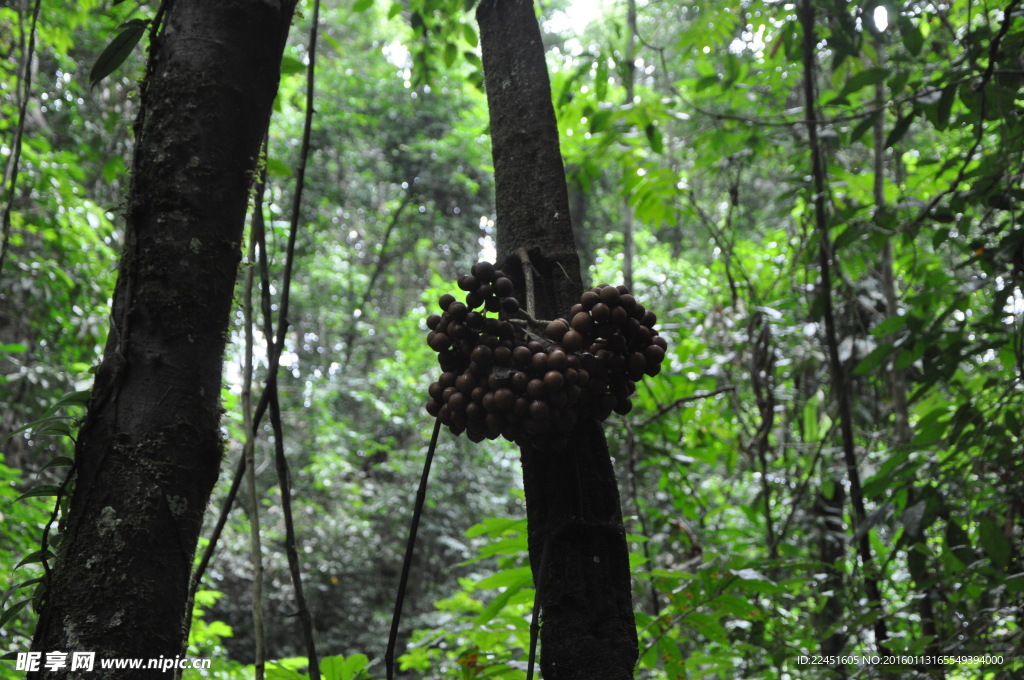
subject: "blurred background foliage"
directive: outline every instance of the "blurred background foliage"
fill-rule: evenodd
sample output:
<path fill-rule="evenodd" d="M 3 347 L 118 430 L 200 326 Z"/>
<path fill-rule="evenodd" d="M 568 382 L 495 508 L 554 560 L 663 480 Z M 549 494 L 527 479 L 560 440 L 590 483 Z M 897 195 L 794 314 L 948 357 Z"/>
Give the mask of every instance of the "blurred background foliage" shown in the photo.
<path fill-rule="evenodd" d="M 591 282 L 630 283 L 671 344 L 665 371 L 641 384 L 634 411 L 607 423 L 632 545 L 641 678 L 1020 677 L 1022 640 L 1024 248 L 1020 206 L 1024 142 L 1024 22 L 1019 4 L 817 1 L 815 84 L 826 170 L 838 350 L 846 375 L 866 521 L 856 522 L 827 355 L 803 86 L 802 29 L 794 5 L 766 2 L 551 2 L 539 6 L 579 248 Z M 493 185 L 475 22 L 463 1 L 326 3 L 322 11 L 314 122 L 281 387 L 302 565 L 326 678 L 378 678 L 416 482 L 432 422 L 421 407 L 437 365 L 424 341 L 427 310 L 476 259 L 493 258 Z M 0 570 L 5 591 L 0 653 L 26 649 L 34 621 L 26 600 L 42 570 L 32 556 L 50 512 L 45 496 L 14 501 L 24 491 L 59 482 L 65 468 L 46 464 L 73 450 L 64 430 L 17 432 L 70 392 L 89 388 L 108 326 L 143 49 L 91 89 L 88 69 L 124 21 L 152 16 L 153 3 L 41 3 L 16 183 L 10 179 L 32 2 L 0 2 L 0 149 L 10 224 L 0 283 Z M 402 677 L 525 677 L 532 598 L 517 450 L 504 443 L 473 444 L 447 435 L 438 448 L 403 621 Z M 214 659 L 214 670 L 186 677 L 251 677 L 249 520 L 241 502 L 231 514 L 196 603 L 190 654 Z M 305 2 L 292 32 L 270 134 L 265 205 L 272 276 L 280 277 L 301 132 L 310 9 Z M 263 531 L 270 677 L 305 677 L 268 428 L 256 454 Z M 981 665 L 823 667 L 797 663 L 801 653 L 876 654 L 877 620 L 886 621 L 889 651 L 910 654 L 990 655 Z M 239 408 L 242 312 L 224 370 L 224 493 L 244 440 Z M 866 534 L 875 560 L 864 566 L 855 547 Z M 868 601 L 866 581 L 880 584 L 881 602 Z M 257 365 L 266 368 L 265 340 L 257 333 Z"/>

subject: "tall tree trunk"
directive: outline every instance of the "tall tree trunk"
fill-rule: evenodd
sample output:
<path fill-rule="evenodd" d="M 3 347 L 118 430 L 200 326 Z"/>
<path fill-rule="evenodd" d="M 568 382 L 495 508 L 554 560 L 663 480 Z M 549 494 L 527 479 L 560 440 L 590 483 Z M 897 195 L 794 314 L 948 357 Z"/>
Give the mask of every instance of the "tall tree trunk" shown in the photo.
<path fill-rule="evenodd" d="M 541 664 L 545 680 L 614 680 L 632 678 L 638 652 L 630 586 L 628 555 L 615 475 L 601 424 L 593 418 L 580 418 L 564 450 L 542 452 L 531 446 L 521 447 L 527 505 L 530 559 L 542 611 Z M 574 246 L 565 179 L 541 36 L 531 0 L 484 0 L 477 10 L 490 115 L 496 190 L 498 260 L 526 253 L 530 260 L 526 275 L 535 278 L 536 316 L 549 319 L 564 315 L 579 298 L 582 286 L 578 254 Z M 515 278 L 520 294 L 525 290 L 523 269 L 515 261 L 502 267 Z"/>
<path fill-rule="evenodd" d="M 111 329 L 76 448 L 75 479 L 69 514 L 36 631 L 34 649 L 41 651 L 92 651 L 99 657 L 172 658 L 183 653 L 191 566 L 208 498 L 218 474 L 222 453 L 219 430 L 221 371 L 250 184 L 279 80 L 279 66 L 295 2 L 177 0 L 169 4 L 160 35 L 153 42 L 135 127 L 136 143 L 131 187 L 127 207 L 125 244 L 114 296 Z M 133 672 L 132 678 L 168 677 L 157 669 Z M 36 677 L 69 677 L 66 670 L 39 673 Z"/>

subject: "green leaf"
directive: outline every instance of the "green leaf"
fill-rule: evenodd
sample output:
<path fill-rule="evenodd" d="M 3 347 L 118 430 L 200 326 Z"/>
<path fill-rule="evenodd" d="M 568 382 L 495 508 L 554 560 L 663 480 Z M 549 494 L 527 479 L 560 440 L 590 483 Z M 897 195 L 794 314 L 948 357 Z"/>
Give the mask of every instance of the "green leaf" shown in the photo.
<path fill-rule="evenodd" d="M 268 174 L 281 177 L 290 177 L 293 173 L 291 168 L 287 164 L 280 160 L 272 157 L 266 158 L 266 167 Z"/>
<path fill-rule="evenodd" d="M 68 467 L 73 466 L 74 462 L 72 458 L 65 456 L 57 456 L 49 461 L 42 469 L 61 467 Z"/>
<path fill-rule="evenodd" d="M 663 149 L 663 145 L 662 136 L 656 124 L 652 122 L 645 127 L 645 133 L 652 149 L 656 153 L 662 153 Z"/>
<path fill-rule="evenodd" d="M 994 520 L 990 518 L 983 518 L 979 524 L 980 542 L 982 547 L 998 569 L 1005 571 L 1009 565 L 1011 546 L 1001 526 Z"/>
<path fill-rule="evenodd" d="M 909 507 L 903 512 L 902 519 L 902 523 L 907 533 L 908 537 L 915 539 L 919 538 L 921 534 L 921 525 L 927 505 L 926 501 L 922 500 Z"/>
<path fill-rule="evenodd" d="M 0 352 L 7 353 L 18 353 L 27 351 L 27 347 L 23 344 L 17 343 L 8 344 L 0 345 Z"/>
<path fill-rule="evenodd" d="M 909 115 L 898 120 L 886 138 L 883 148 L 889 148 L 898 143 L 907 131 L 913 121 L 915 111 Z"/>
<path fill-rule="evenodd" d="M 477 587 L 481 589 L 490 589 L 507 588 L 521 583 L 524 577 L 532 581 L 532 572 L 529 566 L 521 567 L 503 570 L 484 579 L 477 583 Z"/>
<path fill-rule="evenodd" d="M 870 330 L 871 334 L 876 337 L 884 337 L 903 329 L 906 325 L 907 316 L 898 314 L 887 318 Z"/>
<path fill-rule="evenodd" d="M 281 75 L 288 75 L 305 72 L 306 66 L 298 59 L 289 55 L 283 55 L 281 62 Z"/>
<path fill-rule="evenodd" d="M 352 7 L 352 11 L 355 13 L 360 13 L 365 11 L 370 8 L 373 4 L 373 0 L 356 0 Z"/>
<path fill-rule="evenodd" d="M 389 20 L 400 14 L 403 9 L 402 3 L 394 2 L 390 7 L 388 11 L 387 17 Z"/>
<path fill-rule="evenodd" d="M 15 501 L 33 497 L 56 496 L 61 492 L 61 486 L 57 485 L 39 485 L 27 491 L 16 498 Z"/>
<path fill-rule="evenodd" d="M 533 587 L 532 576 L 528 575 L 519 579 L 511 584 L 503 591 L 498 594 L 494 598 L 474 619 L 474 623 L 478 626 L 483 624 L 493 619 L 505 606 L 512 597 L 527 588 Z"/>
<path fill-rule="evenodd" d="M 911 55 L 916 57 L 920 54 L 923 47 L 924 38 L 918 26 L 908 17 L 904 16 L 900 16 L 898 20 L 898 25 L 904 46 Z"/>
<path fill-rule="evenodd" d="M 479 40 L 476 32 L 472 26 L 468 23 L 462 24 L 463 36 L 467 43 L 474 47 L 478 46 Z"/>
<path fill-rule="evenodd" d="M 875 123 L 882 114 L 882 111 L 874 111 L 874 112 L 862 119 L 853 129 L 850 134 L 850 143 L 858 142 L 866 132 L 873 127 Z"/>
<path fill-rule="evenodd" d="M 2 606 L 5 606 L 11 595 L 12 595 L 19 589 L 45 582 L 46 578 L 45 576 L 39 576 L 27 580 L 10 587 L 4 594 Z"/>
<path fill-rule="evenodd" d="M 952 106 L 956 99 L 957 89 L 957 85 L 947 85 L 942 91 L 938 104 L 936 105 L 935 124 L 936 128 L 940 130 L 944 130 L 948 127 Z"/>
<path fill-rule="evenodd" d="M 363 654 L 353 654 L 346 658 L 342 655 L 325 657 L 320 661 L 320 669 L 324 676 L 325 680 L 354 680 L 365 667 L 369 664 L 369 660 L 367 656 Z"/>
<path fill-rule="evenodd" d="M 119 67 L 129 56 L 144 34 L 151 20 L 133 19 L 126 22 L 118 28 L 124 29 L 114 37 L 97 59 L 90 72 L 90 86 L 94 87 L 103 79 Z"/>
<path fill-rule="evenodd" d="M 856 375 L 867 375 L 872 373 L 885 362 L 894 349 L 891 343 L 883 343 L 878 346 L 858 363 L 853 372 Z"/>
<path fill-rule="evenodd" d="M 947 552 L 949 552 L 965 565 L 969 565 L 974 562 L 975 557 L 968 534 L 955 520 L 951 518 L 947 522 L 945 538 Z"/>
<path fill-rule="evenodd" d="M 44 559 L 51 559 L 54 555 L 49 551 L 44 551 L 40 549 L 33 552 L 23 558 L 14 568 L 17 569 L 24 565 L 43 562 Z"/>
<path fill-rule="evenodd" d="M 842 96 L 848 95 L 865 87 L 871 85 L 884 81 L 889 74 L 889 69 L 882 67 L 871 67 L 857 73 L 850 78 L 845 85 L 842 91 Z"/>
<path fill-rule="evenodd" d="M 26 598 L 14 604 L 0 614 L 0 629 L 11 620 L 31 601 L 31 598 Z"/>
<path fill-rule="evenodd" d="M 919 586 L 927 580 L 931 576 L 927 567 L 927 556 L 923 551 L 923 546 L 917 545 L 908 550 L 907 555 L 907 559 L 908 569 L 915 582 Z"/>
<path fill-rule="evenodd" d="M 451 67 L 454 63 L 458 56 L 459 50 L 456 44 L 450 42 L 445 44 L 443 59 L 446 67 Z"/>

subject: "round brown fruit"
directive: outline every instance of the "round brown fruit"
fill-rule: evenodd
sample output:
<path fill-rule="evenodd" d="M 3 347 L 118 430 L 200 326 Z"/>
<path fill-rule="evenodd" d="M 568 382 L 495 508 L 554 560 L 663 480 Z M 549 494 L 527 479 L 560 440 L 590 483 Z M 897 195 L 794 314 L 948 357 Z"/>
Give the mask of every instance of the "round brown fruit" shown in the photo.
<path fill-rule="evenodd" d="M 565 376 L 560 371 L 552 370 L 544 374 L 543 381 L 548 394 L 552 394 L 561 390 L 565 385 Z"/>
<path fill-rule="evenodd" d="M 581 296 L 580 304 L 583 306 L 584 310 L 590 310 L 595 304 L 601 300 L 600 296 L 592 290 L 585 293 Z"/>
<path fill-rule="evenodd" d="M 436 333 L 436 332 L 428 336 L 428 344 L 434 351 L 439 352 L 450 347 L 451 341 L 448 335 L 443 333 Z"/>
<path fill-rule="evenodd" d="M 563 337 L 561 343 L 565 350 L 569 352 L 575 352 L 582 348 L 584 340 L 582 334 L 575 330 L 569 330 Z"/>
<path fill-rule="evenodd" d="M 546 353 L 542 351 L 540 351 L 532 355 L 531 362 L 531 367 L 535 374 L 544 374 L 548 369 L 548 357 Z"/>
<path fill-rule="evenodd" d="M 509 347 L 503 346 L 499 346 L 493 349 L 494 362 L 499 365 L 506 365 L 512 360 L 512 351 Z"/>
<path fill-rule="evenodd" d="M 514 290 L 513 282 L 507 278 L 503 277 L 497 279 L 494 284 L 494 290 L 496 294 L 502 297 L 506 297 L 511 296 Z"/>
<path fill-rule="evenodd" d="M 528 382 L 526 393 L 532 399 L 538 399 L 544 396 L 546 392 L 545 389 L 545 385 L 543 381 L 539 379 L 533 379 Z"/>
<path fill-rule="evenodd" d="M 499 388 L 494 394 L 494 401 L 497 408 L 503 411 L 512 411 L 515 405 L 515 396 L 512 390 L 508 388 Z"/>
<path fill-rule="evenodd" d="M 610 321 L 613 326 L 617 328 L 621 328 L 625 326 L 629 317 L 627 312 L 622 306 L 612 308 L 610 316 Z"/>
<path fill-rule="evenodd" d="M 469 395 L 476 386 L 476 381 L 472 375 L 464 373 L 457 378 L 455 385 L 457 391 L 465 395 Z"/>
<path fill-rule="evenodd" d="M 593 320 L 599 323 L 604 323 L 608 321 L 612 310 L 608 305 L 602 302 L 599 302 L 592 307 L 591 312 Z"/>
<path fill-rule="evenodd" d="M 448 407 L 454 412 L 461 412 L 466 408 L 468 400 L 462 392 L 455 392 L 448 398 L 447 403 Z"/>
<path fill-rule="evenodd" d="M 634 352 L 628 358 L 626 367 L 628 377 L 634 381 L 640 380 L 643 376 L 647 366 L 645 355 L 638 352 Z"/>
<path fill-rule="evenodd" d="M 553 349 L 547 354 L 548 366 L 551 370 L 560 371 L 564 371 L 569 365 L 568 355 L 564 351 L 557 349 Z"/>
<path fill-rule="evenodd" d="M 529 414 L 532 419 L 538 422 L 543 422 L 547 421 L 550 415 L 550 408 L 546 402 L 538 400 L 535 400 L 529 404 Z"/>
<path fill-rule="evenodd" d="M 486 364 L 490 362 L 493 356 L 491 348 L 485 345 L 478 345 L 473 350 L 471 354 L 471 360 L 481 364 Z"/>
<path fill-rule="evenodd" d="M 560 341 L 564 335 L 569 329 L 568 323 L 563 319 L 555 319 L 548 324 L 545 332 L 548 338 L 556 342 Z"/>
<path fill-rule="evenodd" d="M 456 299 L 453 295 L 449 294 L 443 294 L 439 299 L 439 306 L 443 311 L 447 311 L 450 305 L 456 301 Z"/>
<path fill-rule="evenodd" d="M 471 269 L 471 273 L 478 278 L 486 282 L 490 282 L 494 280 L 495 274 L 495 268 L 493 264 L 485 261 L 481 261 L 474 264 Z"/>
<path fill-rule="evenodd" d="M 572 317 L 571 325 L 572 329 L 580 333 L 588 333 L 592 327 L 593 321 L 592 315 L 587 312 L 580 312 Z"/>
<path fill-rule="evenodd" d="M 621 295 L 618 289 L 612 286 L 607 286 L 600 290 L 599 295 L 601 300 L 610 306 L 617 306 L 620 301 Z"/>
<path fill-rule="evenodd" d="M 432 398 L 426 402 L 425 407 L 427 411 L 431 416 L 436 417 L 439 415 L 440 410 L 441 406 L 439 402 Z"/>
<path fill-rule="evenodd" d="M 649 364 L 658 365 L 665 359 L 665 349 L 656 344 L 651 344 L 644 349 L 643 354 L 648 363 Z"/>

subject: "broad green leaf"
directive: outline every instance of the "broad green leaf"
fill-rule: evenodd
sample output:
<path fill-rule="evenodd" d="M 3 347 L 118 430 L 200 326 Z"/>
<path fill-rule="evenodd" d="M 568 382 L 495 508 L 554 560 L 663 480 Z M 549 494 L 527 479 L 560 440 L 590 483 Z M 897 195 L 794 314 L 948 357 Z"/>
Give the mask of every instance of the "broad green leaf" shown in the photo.
<path fill-rule="evenodd" d="M 921 533 L 921 524 L 927 505 L 926 501 L 922 500 L 909 507 L 903 512 L 901 520 L 909 538 L 914 539 L 920 538 Z"/>
<path fill-rule="evenodd" d="M 142 37 L 151 21 L 140 19 L 131 19 L 120 26 L 121 30 L 100 54 L 90 72 L 89 78 L 91 87 L 95 87 L 100 81 L 119 67 L 131 53 Z"/>
<path fill-rule="evenodd" d="M 0 629 L 16 616 L 31 600 L 31 598 L 26 598 L 12 605 L 7 609 L 0 613 Z"/>
<path fill-rule="evenodd" d="M 980 542 L 982 547 L 998 569 L 1004 570 L 1008 567 L 1011 553 L 1011 546 L 1005 534 L 1001 525 L 991 518 L 983 518 L 979 523 Z"/>
<path fill-rule="evenodd" d="M 52 558 L 53 554 L 49 551 L 45 551 L 41 550 L 36 550 L 23 558 L 15 567 L 15 569 L 28 564 L 41 563 L 44 559 L 48 560 Z"/>
<path fill-rule="evenodd" d="M 289 55 L 283 55 L 281 63 L 281 75 L 288 75 L 305 72 L 307 70 L 305 65 L 298 59 Z"/>
<path fill-rule="evenodd" d="M 657 125 L 654 123 L 649 123 L 645 128 L 645 133 L 646 135 L 652 150 L 656 153 L 662 153 L 663 147 L 662 137 Z"/>
<path fill-rule="evenodd" d="M 884 81 L 889 74 L 889 69 L 882 67 L 870 67 L 853 75 L 847 82 L 843 89 L 842 94 L 845 96 L 857 91 L 865 87 Z"/>
<path fill-rule="evenodd" d="M 947 521 L 945 536 L 946 549 L 954 555 L 959 561 L 965 565 L 969 565 L 974 562 L 975 557 L 970 540 L 969 535 L 955 519 L 951 518 Z"/>
<path fill-rule="evenodd" d="M 291 168 L 287 164 L 280 160 L 269 156 L 266 160 L 266 167 L 268 174 L 280 177 L 290 177 L 293 173 Z"/>
<path fill-rule="evenodd" d="M 51 485 L 39 485 L 25 492 L 16 498 L 15 500 L 22 500 L 27 498 L 36 497 L 57 496 L 61 491 L 62 487 L 58 485 Z"/>
<path fill-rule="evenodd" d="M 532 572 L 530 566 L 524 566 L 500 571 L 484 579 L 477 583 L 477 587 L 481 589 L 495 589 L 509 587 L 521 583 L 526 576 L 532 583 Z"/>
<path fill-rule="evenodd" d="M 906 133 L 914 119 L 914 111 L 910 115 L 900 118 L 889 133 L 884 144 L 884 148 L 889 148 L 899 142 Z"/>
<path fill-rule="evenodd" d="M 860 120 L 851 132 L 849 140 L 851 144 L 859 141 L 868 130 L 872 129 L 879 117 L 883 115 L 883 111 L 875 111 Z"/>
<path fill-rule="evenodd" d="M 505 590 L 496 595 L 479 614 L 474 619 L 475 625 L 481 625 L 493 619 L 506 605 L 513 596 L 526 589 L 532 589 L 533 585 L 532 576 L 522 577 L 522 578 L 508 586 Z"/>
<path fill-rule="evenodd" d="M 69 467 L 74 465 L 74 461 L 72 458 L 65 456 L 57 456 L 49 461 L 42 469 L 61 467 Z"/>
<path fill-rule="evenodd" d="M 353 3 L 352 10 L 355 13 L 360 13 L 365 11 L 370 8 L 373 4 L 373 0 L 357 0 Z"/>

